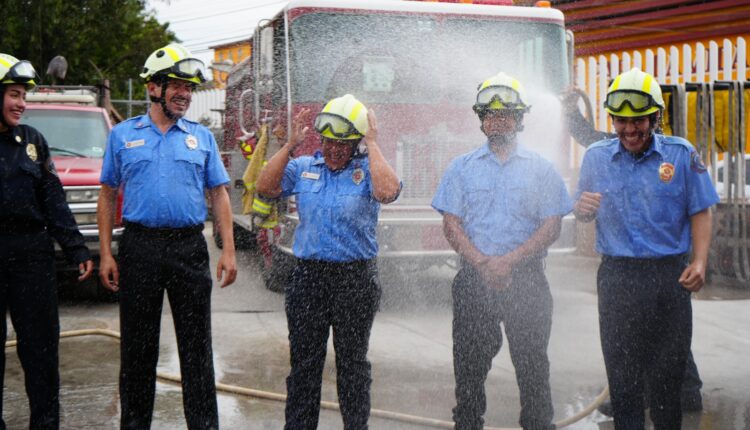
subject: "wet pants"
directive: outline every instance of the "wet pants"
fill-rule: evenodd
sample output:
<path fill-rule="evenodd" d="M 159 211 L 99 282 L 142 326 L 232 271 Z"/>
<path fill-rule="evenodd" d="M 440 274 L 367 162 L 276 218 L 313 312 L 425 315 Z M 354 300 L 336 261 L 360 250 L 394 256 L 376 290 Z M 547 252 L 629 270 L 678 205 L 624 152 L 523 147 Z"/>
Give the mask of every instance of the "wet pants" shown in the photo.
<path fill-rule="evenodd" d="M 327 349 L 329 330 L 333 329 L 333 342 L 335 353 L 337 390 L 345 430 L 367 430 L 370 410 L 371 365 L 367 359 L 370 333 L 381 295 L 376 265 L 374 260 L 357 261 L 349 263 L 333 263 L 318 261 L 298 260 L 287 287 L 285 304 L 289 334 L 291 371 L 287 379 L 286 430 L 305 430 L 317 428 L 320 408 L 322 377 Z"/>
<path fill-rule="evenodd" d="M 7 234 L 0 231 L 0 311 L 2 315 L 0 326 L 0 340 L 4 346 L 7 337 L 6 314 L 8 310 L 18 340 L 17 353 L 24 371 L 25 384 L 30 410 L 30 429 L 59 429 L 59 390 L 58 349 L 59 329 L 57 284 L 54 260 L 54 249 L 52 239 L 45 231 L 26 234 Z M 0 357 L 0 430 L 6 428 L 2 418 L 2 388 L 4 383 L 5 351 Z"/>
<path fill-rule="evenodd" d="M 182 378 L 183 406 L 188 429 L 218 429 L 218 417 L 211 342 L 210 298 L 212 286 L 208 262 L 207 245 L 201 232 L 202 226 L 180 229 L 152 229 L 128 222 L 119 246 L 121 350 L 120 387 L 122 429 L 150 429 L 154 404 L 156 371 L 159 353 L 159 339 L 163 297 L 166 290 L 174 323 Z"/>
<path fill-rule="evenodd" d="M 478 430 L 483 428 L 486 408 L 485 382 L 493 359 L 500 350 L 503 341 L 501 325 L 505 328 L 520 393 L 521 410 L 519 424 L 526 430 L 552 428 L 553 409 L 549 381 L 549 363 L 547 352 L 551 328 L 552 308 L 552 298 L 544 272 L 543 260 L 537 259 L 514 268 L 511 286 L 502 292 L 488 288 L 484 283 L 479 272 L 469 265 L 464 263 L 454 280 L 452 288 L 453 302 L 453 343 L 456 407 L 452 410 L 456 430 Z"/>
<path fill-rule="evenodd" d="M 644 407 L 644 396 L 647 389 L 650 414 L 655 430 L 680 430 L 682 417 L 680 397 L 692 335 L 692 312 L 689 292 L 680 285 L 678 280 L 687 263 L 685 255 L 658 259 L 641 259 L 604 256 L 598 272 L 598 296 L 600 335 L 610 391 L 616 430 L 642 430 L 645 424 Z"/>

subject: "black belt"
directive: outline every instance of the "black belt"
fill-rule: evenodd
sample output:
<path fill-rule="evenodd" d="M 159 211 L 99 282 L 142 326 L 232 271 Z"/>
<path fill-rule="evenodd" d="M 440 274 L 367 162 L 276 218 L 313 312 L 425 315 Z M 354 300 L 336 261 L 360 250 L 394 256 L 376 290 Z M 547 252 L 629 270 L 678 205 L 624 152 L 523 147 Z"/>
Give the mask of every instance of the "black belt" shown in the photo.
<path fill-rule="evenodd" d="M 138 223 L 128 221 L 124 221 L 125 232 L 144 233 L 161 237 L 176 237 L 194 235 L 202 232 L 204 228 L 204 224 L 199 224 L 192 226 L 176 228 L 166 227 L 148 227 Z"/>
<path fill-rule="evenodd" d="M 657 263 L 661 264 L 666 263 L 679 263 L 688 260 L 688 254 L 675 254 L 675 255 L 656 257 L 651 258 L 633 257 L 614 256 L 604 255 L 601 257 L 603 262 L 647 265 Z"/>
<path fill-rule="evenodd" d="M 356 260 L 348 262 L 335 262 L 322 260 L 306 259 L 298 259 L 297 263 L 303 267 L 313 268 L 326 270 L 349 271 L 359 271 L 375 265 L 376 259 L 360 260 Z"/>

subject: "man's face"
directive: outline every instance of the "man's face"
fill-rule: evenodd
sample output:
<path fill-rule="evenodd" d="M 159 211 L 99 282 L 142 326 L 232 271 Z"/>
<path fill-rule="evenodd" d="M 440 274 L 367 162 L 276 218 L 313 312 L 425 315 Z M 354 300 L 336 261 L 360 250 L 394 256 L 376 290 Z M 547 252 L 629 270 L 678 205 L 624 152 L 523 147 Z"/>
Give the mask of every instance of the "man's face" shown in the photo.
<path fill-rule="evenodd" d="M 623 146 L 628 152 L 635 154 L 643 152 L 647 147 L 651 134 L 651 122 L 648 116 L 630 118 L 624 117 L 612 116 L 614 130 Z"/>
<path fill-rule="evenodd" d="M 192 95 L 196 85 L 194 83 L 178 79 L 169 79 L 164 96 L 167 108 L 175 117 L 180 118 L 185 115 L 191 103 Z M 156 96 L 161 95 L 161 86 L 154 83 L 153 90 Z"/>
<path fill-rule="evenodd" d="M 489 137 L 503 135 L 509 135 L 515 133 L 517 129 L 517 123 L 516 114 L 510 110 L 490 110 L 484 117 L 482 121 L 482 129 L 486 136 Z"/>
<path fill-rule="evenodd" d="M 324 137 L 322 140 L 322 151 L 325 162 L 329 169 L 336 171 L 344 168 L 348 164 L 352 157 L 353 153 L 353 141 L 347 140 L 336 140 Z"/>
<path fill-rule="evenodd" d="M 13 127 L 17 126 L 19 124 L 26 107 L 26 87 L 22 84 L 11 84 L 6 86 L 3 98 L 2 113 L 4 121 L 8 126 Z"/>

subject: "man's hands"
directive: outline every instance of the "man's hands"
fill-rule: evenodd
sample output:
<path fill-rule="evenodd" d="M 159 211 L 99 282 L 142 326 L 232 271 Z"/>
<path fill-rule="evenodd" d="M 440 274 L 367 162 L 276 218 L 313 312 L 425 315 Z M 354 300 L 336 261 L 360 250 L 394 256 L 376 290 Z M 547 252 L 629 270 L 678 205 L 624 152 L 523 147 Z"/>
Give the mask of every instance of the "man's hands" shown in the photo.
<path fill-rule="evenodd" d="M 303 142 L 310 127 L 304 125 L 310 123 L 311 110 L 307 108 L 303 108 L 293 117 L 291 131 L 287 144 L 287 148 L 291 156 L 293 151 Z"/>
<path fill-rule="evenodd" d="M 100 260 L 99 275 L 100 280 L 103 286 L 109 290 L 115 292 L 119 290 L 119 273 L 117 265 L 112 255 L 102 255 Z"/>
<path fill-rule="evenodd" d="M 378 131 L 377 126 L 377 119 L 375 114 L 372 109 L 368 109 L 367 117 L 368 123 L 368 130 L 366 135 L 363 140 L 366 147 L 369 149 L 371 145 L 376 144 Z"/>
<path fill-rule="evenodd" d="M 237 274 L 236 260 L 234 252 L 223 251 L 218 262 L 216 271 L 217 275 L 217 281 L 223 282 L 220 287 L 223 288 L 230 285 L 236 280 Z M 227 277 L 223 277 L 225 273 Z"/>
<path fill-rule="evenodd" d="M 602 197 L 601 193 L 582 192 L 580 198 L 575 202 L 574 209 L 574 213 L 577 219 L 584 222 L 592 221 L 596 216 L 596 214 L 600 206 Z"/>
<path fill-rule="evenodd" d="M 501 291 L 510 287 L 512 280 L 512 265 L 509 259 L 505 256 L 489 256 L 475 267 L 479 272 L 486 285 L 490 288 Z"/>

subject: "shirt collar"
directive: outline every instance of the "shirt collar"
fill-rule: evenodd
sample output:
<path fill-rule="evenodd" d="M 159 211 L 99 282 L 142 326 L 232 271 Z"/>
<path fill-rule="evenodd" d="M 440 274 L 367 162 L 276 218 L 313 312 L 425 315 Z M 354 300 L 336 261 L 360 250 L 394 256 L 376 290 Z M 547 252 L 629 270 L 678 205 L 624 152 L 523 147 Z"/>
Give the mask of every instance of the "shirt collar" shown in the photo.
<path fill-rule="evenodd" d="M 509 160 L 515 157 L 526 158 L 531 158 L 531 153 L 527 150 L 521 146 L 519 141 L 507 159 Z M 497 156 L 490 148 L 490 144 L 487 140 L 484 145 L 482 145 L 475 153 L 476 158 L 482 158 L 490 156 L 497 157 Z"/>
<path fill-rule="evenodd" d="M 654 133 L 652 145 L 646 150 L 646 152 L 641 159 L 644 159 L 648 157 L 653 153 L 656 153 L 663 157 L 664 153 L 664 142 L 663 144 L 664 135 Z M 614 144 L 609 148 L 610 152 L 610 159 L 613 160 L 618 156 L 622 156 L 627 155 L 627 152 L 620 143 L 619 138 L 613 138 Z"/>
<path fill-rule="evenodd" d="M 137 120 L 135 127 L 138 128 L 146 128 L 152 126 L 158 129 L 158 128 L 153 122 L 148 113 L 140 116 Z M 189 133 L 187 128 L 187 124 L 184 118 L 179 118 L 176 123 L 169 128 L 176 126 L 185 133 Z"/>

